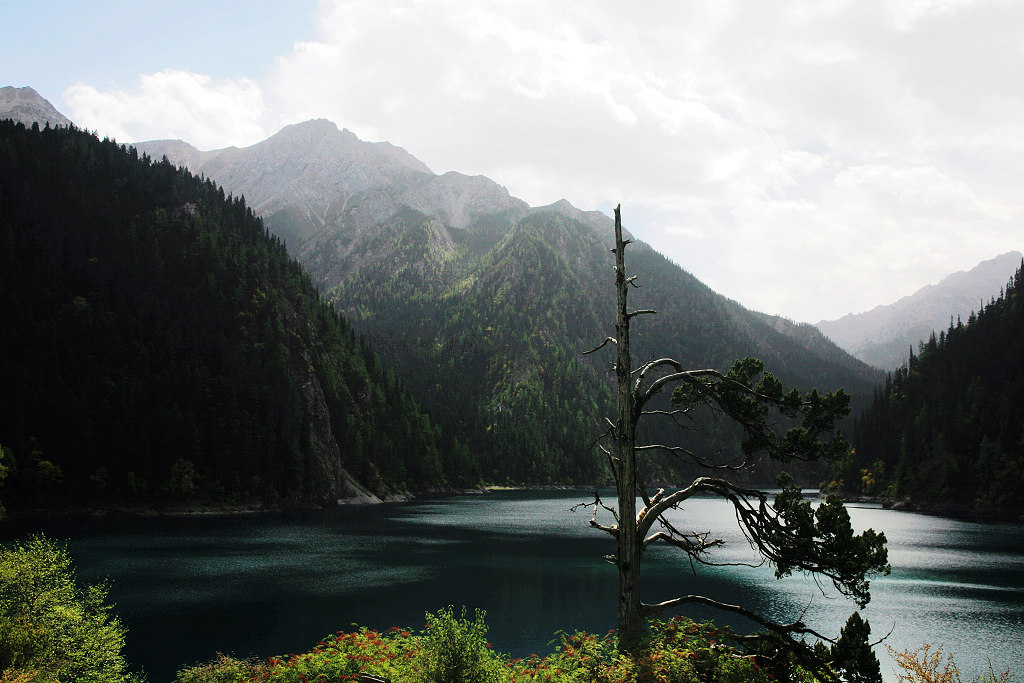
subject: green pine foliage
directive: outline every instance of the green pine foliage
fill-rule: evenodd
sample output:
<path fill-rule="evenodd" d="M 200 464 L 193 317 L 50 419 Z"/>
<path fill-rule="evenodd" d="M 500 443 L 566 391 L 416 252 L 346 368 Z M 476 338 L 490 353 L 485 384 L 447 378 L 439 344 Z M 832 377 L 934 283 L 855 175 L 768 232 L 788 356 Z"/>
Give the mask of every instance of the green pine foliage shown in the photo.
<path fill-rule="evenodd" d="M 962 512 L 995 512 L 1017 515 L 1024 511 L 1024 422 L 1021 418 L 1021 407 L 1024 403 L 1024 294 L 1021 269 L 1004 290 L 965 323 L 959 320 L 912 351 L 906 364 L 887 377 L 884 384 L 876 390 L 872 404 L 858 419 L 853 438 L 854 452 L 831 471 L 831 479 L 849 492 L 911 500 L 934 508 Z"/>
<path fill-rule="evenodd" d="M 0 434 L 8 478 L 3 500 L 11 507 L 75 504 L 166 504 L 189 501 L 260 503 L 273 506 L 319 504 L 343 494 L 338 465 L 378 492 L 441 486 L 447 481 L 440 433 L 393 373 L 319 295 L 309 278 L 240 197 L 227 196 L 212 182 L 75 128 L 39 129 L 0 121 L 0 320 Z"/>
<path fill-rule="evenodd" d="M 600 477 L 599 463 L 587 446 L 594 438 L 599 410 L 612 396 L 598 369 L 586 366 L 580 353 L 598 322 L 579 293 L 586 289 L 575 269 L 566 262 L 565 253 L 580 253 L 593 260 L 605 256 L 599 244 L 586 241 L 582 227 L 554 214 L 539 215 L 518 223 L 496 242 L 493 233 L 461 236 L 450 255 L 431 252 L 437 226 L 432 220 L 409 210 L 391 226 L 393 233 L 378 245 L 390 257 L 362 270 L 328 294 L 385 357 L 402 370 L 409 387 L 447 434 L 460 435 L 461 440 L 448 449 L 458 461 L 460 452 L 478 454 L 466 471 L 492 482 L 541 484 L 594 481 Z"/>

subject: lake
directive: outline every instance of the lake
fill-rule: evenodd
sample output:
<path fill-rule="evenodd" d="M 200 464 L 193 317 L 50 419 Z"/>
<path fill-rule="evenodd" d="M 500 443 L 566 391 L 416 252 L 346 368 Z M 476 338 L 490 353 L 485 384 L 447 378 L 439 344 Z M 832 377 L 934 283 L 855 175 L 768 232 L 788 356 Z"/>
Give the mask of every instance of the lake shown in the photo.
<path fill-rule="evenodd" d="M 589 511 L 569 512 L 587 493 L 567 491 L 501 491 L 426 502 L 348 507 L 306 514 L 75 519 L 0 526 L 4 539 L 39 530 L 68 542 L 81 579 L 109 578 L 117 613 L 129 629 L 125 653 L 134 667 L 144 667 L 152 683 L 166 683 L 181 666 L 211 659 L 217 651 L 262 657 L 308 650 L 324 635 L 357 625 L 383 630 L 393 626 L 422 628 L 425 612 L 451 605 L 485 609 L 494 649 L 517 656 L 548 653 L 558 631 L 586 630 L 602 634 L 615 626 L 616 570 L 601 557 L 615 551 L 611 538 L 588 527 Z M 1024 525 L 975 523 L 882 509 L 872 505 L 850 505 L 851 516 L 857 529 L 872 528 L 886 533 L 893 573 L 872 581 L 872 602 L 863 612 L 877 638 L 893 630 L 886 643 L 899 650 L 933 642 L 956 654 L 965 681 L 986 670 L 988 659 L 999 669 L 1024 670 Z M 809 625 L 835 635 L 855 606 L 832 590 L 824 593 L 806 576 L 775 580 L 771 568 L 699 567 L 695 575 L 684 557 L 667 549 L 652 549 L 644 559 L 644 600 L 657 601 L 683 593 L 701 593 L 720 600 L 745 604 L 785 622 L 801 616 Z M 688 530 L 729 530 L 718 558 L 730 562 L 752 557 L 726 502 L 696 498 L 676 517 Z M 892 661 L 883 647 L 878 651 L 886 681 L 896 681 Z M 688 616 L 731 622 L 710 610 L 691 609 Z"/>

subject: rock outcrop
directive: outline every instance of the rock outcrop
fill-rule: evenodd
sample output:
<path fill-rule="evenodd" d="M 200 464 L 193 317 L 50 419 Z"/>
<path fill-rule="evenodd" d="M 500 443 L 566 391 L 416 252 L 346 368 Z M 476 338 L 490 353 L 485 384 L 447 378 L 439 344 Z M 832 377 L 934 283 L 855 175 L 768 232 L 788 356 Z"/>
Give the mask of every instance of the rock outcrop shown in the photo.
<path fill-rule="evenodd" d="M 37 123 L 42 127 L 47 123 L 51 126 L 66 126 L 71 125 L 71 121 L 57 110 L 52 104 L 31 87 L 24 87 L 18 88 L 10 86 L 0 88 L 0 119 L 10 118 L 27 126 Z"/>

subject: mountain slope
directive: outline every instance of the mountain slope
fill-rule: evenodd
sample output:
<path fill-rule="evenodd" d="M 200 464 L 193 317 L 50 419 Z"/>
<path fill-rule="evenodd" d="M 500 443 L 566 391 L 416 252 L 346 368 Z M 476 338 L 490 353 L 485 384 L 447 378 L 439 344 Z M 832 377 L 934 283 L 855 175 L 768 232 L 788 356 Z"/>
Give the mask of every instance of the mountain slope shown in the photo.
<path fill-rule="evenodd" d="M 30 127 L 36 122 L 43 128 L 47 123 L 51 126 L 69 126 L 72 122 L 58 111 L 51 103 L 30 87 L 17 88 L 10 86 L 0 87 L 0 119 L 11 119 Z"/>
<path fill-rule="evenodd" d="M 1008 252 L 990 260 L 984 261 L 969 271 L 951 274 L 938 283 L 926 286 L 911 295 L 904 297 L 892 304 L 880 306 L 863 313 L 847 315 L 836 320 L 819 322 L 815 325 L 838 345 L 868 364 L 884 369 L 894 369 L 907 360 L 909 350 L 928 338 L 932 332 L 945 329 L 952 319 L 964 318 L 991 300 L 1023 260 L 1020 252 Z"/>
<path fill-rule="evenodd" d="M 319 296 L 305 273 L 240 198 L 229 198 L 213 183 L 70 127 L 36 130 L 5 120 L 0 127 L 5 154 L 0 159 L 0 352 L 0 440 L 12 471 L 3 498 L 28 507 L 51 503 L 130 504 L 174 503 L 196 499 L 282 506 L 318 505 L 365 493 L 351 478 L 356 477 L 382 496 L 396 489 L 439 486 L 445 482 L 436 431 L 395 377 Z"/>
<path fill-rule="evenodd" d="M 601 476 L 601 465 L 588 448 L 611 410 L 612 394 L 607 357 L 580 355 L 611 333 L 614 302 L 610 254 L 612 219 L 598 212 L 583 212 L 563 200 L 547 207 L 531 208 L 492 180 L 453 173 L 437 176 L 408 165 L 396 169 L 394 158 L 368 143 L 357 144 L 358 158 L 309 158 L 309 166 L 277 177 L 276 186 L 290 189 L 265 195 L 251 177 L 268 163 L 277 168 L 278 161 L 261 159 L 260 145 L 218 157 L 226 162 L 216 175 L 208 160 L 199 167 L 234 192 L 257 192 L 246 197 L 257 206 L 273 206 L 268 225 L 279 234 L 289 236 L 289 247 L 329 298 L 392 364 L 400 368 L 407 385 L 441 425 L 447 446 L 479 455 L 485 478 L 526 482 L 583 481 Z M 736 358 L 749 355 L 765 358 L 773 372 L 800 386 L 845 387 L 864 401 L 881 374 L 848 357 L 840 362 L 778 331 L 762 317 L 717 294 L 639 241 L 630 251 L 631 268 L 641 277 L 636 306 L 656 308 L 660 314 L 637 322 L 634 345 L 640 358 L 670 354 L 691 365 L 728 368 Z M 332 140 L 347 134 L 315 121 L 290 127 L 301 148 L 279 152 L 297 157 L 314 153 L 301 147 L 314 129 Z M 725 452 L 737 442 L 720 425 L 691 434 L 698 446 Z M 363 163 L 365 183 L 331 182 L 331 176 L 343 176 Z M 155 157 L 168 148 L 156 142 L 139 145 Z M 321 207 L 316 221 L 309 220 L 310 206 Z"/>
<path fill-rule="evenodd" d="M 854 434 L 855 453 L 833 470 L 833 478 L 856 493 L 883 494 L 895 499 L 910 498 L 913 502 L 948 512 L 998 513 L 1018 519 L 1024 512 L 1024 427 L 1020 407 L 1024 402 L 1024 355 L 1020 352 L 1024 333 L 1024 268 L 1019 268 L 1002 293 L 961 324 L 952 325 L 935 336 L 888 378 L 883 388 L 878 390 L 870 407 L 859 419 Z"/>
<path fill-rule="evenodd" d="M 427 167 L 403 150 L 386 143 L 365 143 L 347 130 L 339 131 L 333 123 L 322 119 L 288 126 L 266 140 L 243 150 L 232 148 L 202 152 L 179 140 L 136 143 L 136 149 L 157 159 L 166 156 L 171 163 L 189 168 L 192 172 L 214 178 L 230 192 L 247 198 L 256 212 L 264 217 L 277 233 L 290 244 L 301 243 L 313 233 L 334 221 L 351 195 L 366 188 L 433 175 Z"/>

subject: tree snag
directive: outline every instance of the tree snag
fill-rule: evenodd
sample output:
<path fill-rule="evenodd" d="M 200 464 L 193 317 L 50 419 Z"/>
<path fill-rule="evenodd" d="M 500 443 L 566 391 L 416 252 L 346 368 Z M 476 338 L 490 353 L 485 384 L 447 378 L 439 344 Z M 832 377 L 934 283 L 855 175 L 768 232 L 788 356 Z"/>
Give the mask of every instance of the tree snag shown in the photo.
<path fill-rule="evenodd" d="M 798 620 L 790 624 L 778 624 L 745 608 L 694 595 L 683 595 L 651 605 L 640 602 L 640 568 L 644 549 L 660 542 L 684 552 L 693 564 L 715 564 L 708 553 L 725 542 L 709 533 L 683 532 L 664 516 L 697 494 L 712 494 L 731 502 L 739 525 L 751 545 L 780 578 L 796 570 L 829 579 L 839 591 L 862 607 L 870 600 L 868 575 L 889 572 L 884 535 L 870 530 L 855 536 L 843 502 L 831 496 L 814 509 L 791 479 L 779 478 L 783 491 L 770 500 L 768 494 L 716 477 L 699 477 L 689 485 L 670 492 L 662 489 L 651 495 L 643 485 L 637 462 L 638 454 L 667 453 L 716 472 L 749 468 L 760 453 L 781 462 L 827 460 L 848 452 L 847 441 L 833 430 L 835 421 L 849 412 L 849 396 L 841 390 L 822 395 L 813 390 L 803 395 L 796 389 L 784 392 L 782 383 L 753 358 L 739 359 L 727 373 L 712 369 L 687 370 L 670 358 L 659 358 L 633 369 L 630 348 L 630 319 L 654 310 L 628 310 L 628 288 L 637 286 L 636 277 L 626 275 L 625 250 L 632 240 L 623 239 L 619 205 L 614 209 L 616 310 L 615 337 L 608 337 L 592 354 L 612 342 L 616 348 L 615 374 L 618 388 L 618 418 L 597 443 L 607 457 L 616 485 L 617 507 L 608 506 L 595 490 L 593 502 L 580 505 L 593 508 L 590 525 L 616 538 L 617 554 L 611 558 L 618 568 L 618 639 L 620 651 L 635 652 L 640 646 L 646 617 L 687 604 L 701 604 L 749 618 L 765 630 L 744 639 L 763 652 L 774 651 L 791 656 L 822 679 L 873 680 L 873 676 L 849 676 L 845 664 L 853 650 L 867 651 L 867 627 L 854 612 L 842 639 L 832 639 L 817 633 Z M 716 459 L 673 444 L 637 444 L 637 425 L 642 418 L 681 420 L 701 406 L 732 420 L 743 429 L 742 458 L 738 463 L 723 464 Z M 651 408 L 650 400 L 671 387 L 670 410 Z M 832 649 L 802 640 L 807 635 L 832 644 Z M 863 633 L 862 642 L 851 645 L 849 633 Z M 776 419 L 792 426 L 779 434 Z M 610 515 L 612 523 L 600 521 Z"/>

